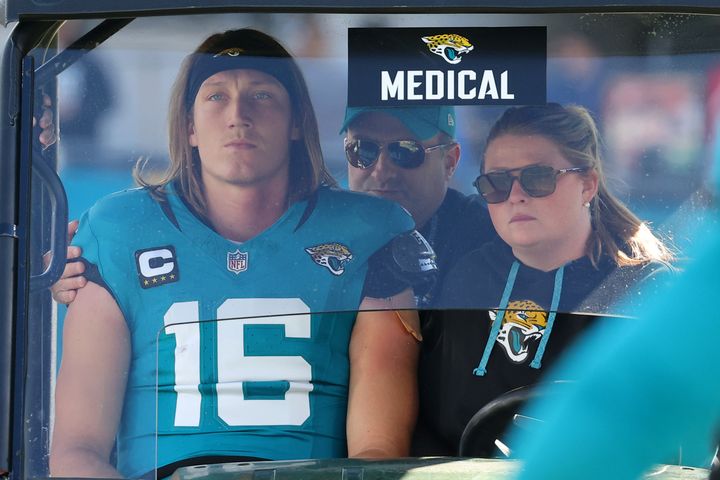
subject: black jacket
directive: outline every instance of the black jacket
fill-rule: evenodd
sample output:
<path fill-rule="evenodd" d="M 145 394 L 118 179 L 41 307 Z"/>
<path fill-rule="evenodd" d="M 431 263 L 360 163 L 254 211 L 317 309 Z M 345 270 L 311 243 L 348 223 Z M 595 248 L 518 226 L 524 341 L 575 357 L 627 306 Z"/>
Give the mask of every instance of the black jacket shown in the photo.
<path fill-rule="evenodd" d="M 492 239 L 496 238 L 496 234 L 485 206 L 477 195 L 467 196 L 453 189 L 448 189 L 444 200 L 432 218 L 419 230 L 435 251 L 438 274 L 434 287 L 428 292 L 421 296 L 421 307 L 425 308 L 432 307 L 437 301 L 446 277 L 449 272 L 461 257 Z"/>
<path fill-rule="evenodd" d="M 497 239 L 461 258 L 446 277 L 439 303 L 445 309 L 426 312 L 423 332 L 424 338 L 420 363 L 420 414 L 414 446 L 414 455 L 457 455 L 457 448 L 465 425 L 479 409 L 500 395 L 516 388 L 536 384 L 547 366 L 552 365 L 570 343 L 599 317 L 595 315 L 548 314 L 554 294 L 558 295 L 556 310 L 560 312 L 602 313 L 611 311 L 610 304 L 627 293 L 629 288 L 658 269 L 656 264 L 618 269 L 610 257 L 603 257 L 596 269 L 586 257 L 565 265 L 561 276 L 558 271 L 544 272 L 519 264 L 513 283 L 509 282 L 511 267 L 516 260 L 509 246 Z M 502 322 L 498 321 L 498 332 L 493 341 L 489 340 L 496 312 L 501 307 L 507 308 Z M 500 305 L 505 289 L 510 292 L 506 305 Z M 633 321 L 616 317 L 613 321 Z"/>

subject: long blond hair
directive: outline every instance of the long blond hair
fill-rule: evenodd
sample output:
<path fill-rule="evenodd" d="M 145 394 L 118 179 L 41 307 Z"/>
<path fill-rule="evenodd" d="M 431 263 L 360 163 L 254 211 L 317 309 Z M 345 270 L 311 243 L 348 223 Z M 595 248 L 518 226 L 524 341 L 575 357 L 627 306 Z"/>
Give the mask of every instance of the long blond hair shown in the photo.
<path fill-rule="evenodd" d="M 601 160 L 601 143 L 599 131 L 591 115 L 584 107 L 573 105 L 564 106 L 552 103 L 545 105 L 508 108 L 490 130 L 485 148 L 496 138 L 504 134 L 540 135 L 553 141 L 560 149 L 566 159 L 575 167 L 588 167 L 596 172 L 598 179 L 598 191 L 590 203 L 592 231 L 586 247 L 586 253 L 595 267 L 604 253 L 610 256 L 618 266 L 639 265 L 654 261 L 660 262 L 669 266 L 675 257 L 670 247 L 654 234 L 646 223 L 642 221 L 608 190 Z"/>
<path fill-rule="evenodd" d="M 192 118 L 193 99 L 188 100 L 189 81 L 193 70 L 204 55 L 216 54 L 230 48 L 241 48 L 251 55 L 272 57 L 281 61 L 289 74 L 288 85 L 294 121 L 300 132 L 300 139 L 291 142 L 289 175 L 290 179 L 289 199 L 290 203 L 306 198 L 322 185 L 336 186 L 335 182 L 325 166 L 320 145 L 317 122 L 303 75 L 289 52 L 272 37 L 254 29 L 238 29 L 212 35 L 200 44 L 195 51 L 185 58 L 172 88 L 168 115 L 169 129 L 169 148 L 170 164 L 157 180 L 151 181 L 143 177 L 143 162 L 138 162 L 133 173 L 136 183 L 151 189 L 157 194 L 162 195 L 167 184 L 174 183 L 177 191 L 199 215 L 206 217 L 207 206 L 203 190 L 199 156 L 196 148 L 189 144 L 189 135 Z"/>

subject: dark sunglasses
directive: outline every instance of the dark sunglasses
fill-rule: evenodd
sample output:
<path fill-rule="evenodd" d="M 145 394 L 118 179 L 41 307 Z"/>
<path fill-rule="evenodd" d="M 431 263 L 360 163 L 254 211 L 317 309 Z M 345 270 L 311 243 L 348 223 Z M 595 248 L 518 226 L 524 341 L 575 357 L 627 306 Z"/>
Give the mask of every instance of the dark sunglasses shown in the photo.
<path fill-rule="evenodd" d="M 383 144 L 369 140 L 357 139 L 350 141 L 345 138 L 345 151 L 348 162 L 355 168 L 366 169 L 371 167 L 377 162 L 383 148 L 385 148 L 389 158 L 396 166 L 407 169 L 417 168 L 425 161 L 426 154 L 435 150 L 451 146 L 456 142 L 451 142 L 425 148 L 422 144 L 414 140 L 403 140 L 391 142 Z"/>
<path fill-rule="evenodd" d="M 561 169 L 557 170 L 550 166 L 544 165 L 532 165 L 525 167 L 491 172 L 478 176 L 473 184 L 487 203 L 494 204 L 506 201 L 509 197 L 513 182 L 517 180 L 524 191 L 531 197 L 540 198 L 550 195 L 555 191 L 557 183 L 557 177 L 562 174 L 569 173 L 579 173 L 587 171 L 590 167 L 578 167 Z M 512 172 L 519 172 L 517 175 Z"/>

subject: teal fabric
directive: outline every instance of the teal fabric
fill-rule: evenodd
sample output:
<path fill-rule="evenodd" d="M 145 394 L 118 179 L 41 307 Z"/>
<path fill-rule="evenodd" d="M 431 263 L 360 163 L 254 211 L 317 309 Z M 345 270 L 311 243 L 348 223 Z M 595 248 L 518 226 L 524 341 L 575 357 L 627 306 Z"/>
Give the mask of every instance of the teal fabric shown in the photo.
<path fill-rule="evenodd" d="M 415 135 L 421 140 L 427 140 L 441 132 L 452 138 L 455 138 L 456 122 L 455 110 L 453 106 L 428 106 L 416 107 L 347 107 L 343 124 L 340 131 L 341 135 L 347 130 L 356 118 L 365 113 L 377 112 L 395 116 Z"/>
<path fill-rule="evenodd" d="M 358 309 L 369 257 L 396 235 L 413 228 L 413 221 L 401 207 L 391 202 L 361 194 L 321 189 L 311 215 L 301 223 L 308 203 L 295 203 L 277 222 L 261 234 L 242 244 L 231 243 L 203 224 L 172 191 L 168 200 L 179 224 L 177 229 L 146 190 L 136 189 L 114 194 L 98 202 L 83 216 L 74 243 L 82 247 L 85 260 L 97 267 L 99 276 L 119 304 L 131 331 L 132 359 L 118 439 L 119 471 L 132 478 L 157 467 L 183 459 L 203 455 L 235 455 L 273 459 L 326 458 L 346 455 L 345 424 L 348 382 L 348 345 L 355 317 L 354 313 L 326 314 L 314 313 Z M 352 256 L 343 264 L 333 257 L 326 266 L 306 250 L 323 245 L 344 245 Z M 153 259 L 142 264 L 141 253 L 164 252 L 166 259 Z M 249 321 L 236 319 L 260 314 L 266 317 Z M 142 272 L 161 272 L 149 277 Z"/>
<path fill-rule="evenodd" d="M 503 292 L 500 302 L 500 306 L 497 311 L 493 322 L 488 340 L 485 346 L 483 354 L 480 363 L 476 369 L 472 373 L 477 376 L 485 376 L 487 364 L 492 351 L 506 311 L 519 268 L 520 264 L 517 260 L 512 264 Z"/>
<path fill-rule="evenodd" d="M 592 331 L 568 353 L 564 361 L 551 376 L 558 378 L 582 378 L 576 384 L 558 386 L 560 391 L 529 406 L 527 414 L 546 421 L 542 426 L 530 432 L 514 431 L 511 443 L 525 463 L 520 480 L 605 479 L 635 479 L 654 463 L 664 463 L 677 454 L 679 444 L 688 452 L 712 452 L 720 420 L 720 384 L 717 380 L 718 347 L 720 343 L 720 317 L 717 298 L 720 287 L 720 228 L 716 221 L 693 238 L 703 238 L 688 255 L 692 260 L 683 273 L 671 280 L 669 285 L 644 300 L 633 312 L 639 319 L 629 328 L 620 330 L 607 323 Z"/>

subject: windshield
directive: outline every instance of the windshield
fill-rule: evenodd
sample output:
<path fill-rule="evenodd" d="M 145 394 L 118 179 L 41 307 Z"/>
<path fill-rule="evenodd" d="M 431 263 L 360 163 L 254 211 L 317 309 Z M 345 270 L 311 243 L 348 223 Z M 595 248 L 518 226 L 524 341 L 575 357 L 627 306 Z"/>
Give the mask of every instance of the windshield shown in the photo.
<path fill-rule="evenodd" d="M 711 15 L 651 14 L 254 14 L 139 18 L 67 68 L 34 95 L 48 94 L 59 138 L 40 160 L 54 165 L 68 195 L 68 219 L 81 221 L 69 236 L 89 286 L 71 294 L 70 309 L 42 298 L 43 346 L 35 361 L 46 386 L 32 408 L 39 431 L 26 439 L 28 472 L 47 477 L 52 430 L 60 428 L 60 445 L 72 435 L 71 420 L 84 417 L 72 388 L 109 400 L 109 423 L 95 430 L 102 452 L 123 475 L 140 476 L 187 459 L 285 460 L 346 457 L 357 446 L 346 441 L 359 426 L 344 421 L 354 407 L 352 362 L 384 336 L 397 358 L 420 363 L 420 379 L 395 379 L 402 392 L 420 390 L 419 418 L 432 428 L 446 417 L 436 407 L 442 388 L 426 386 L 453 379 L 434 367 L 452 346 L 431 350 L 454 335 L 478 338 L 460 370 L 481 378 L 502 360 L 531 369 L 532 375 L 504 384 L 503 391 L 539 381 L 540 371 L 601 315 L 628 322 L 642 307 L 644 298 L 672 279 L 714 215 L 711 163 L 717 157 L 720 60 L 715 40 L 719 19 Z M 84 353 L 117 362 L 112 385 L 80 381 L 60 368 L 66 347 L 74 352 L 93 335 L 105 336 Z M 31 210 L 34 237 L 33 270 L 40 272 L 47 228 L 47 199 L 39 195 Z M 58 50 L 66 48 L 99 22 L 72 20 L 58 30 Z M 439 434 L 453 449 L 463 429 L 456 424 Z M 398 402 L 415 424 L 417 404 Z M 84 366 L 103 376 L 108 368 L 85 360 Z M 458 454 L 440 447 L 412 454 Z M 44 192 L 43 179 L 33 176 L 33 191 Z M 218 441 L 213 447 L 201 446 L 204 433 Z M 64 339 L 66 314 L 74 336 Z M 464 422 L 471 406 L 456 406 Z M 87 300 L 103 307 L 81 307 Z"/>
<path fill-rule="evenodd" d="M 305 79 L 317 120 L 320 146 L 328 169 L 342 189 L 360 190 L 398 202 L 421 222 L 417 226 L 431 244 L 445 241 L 447 227 L 438 233 L 437 219 L 428 213 L 442 202 L 443 185 L 433 189 L 421 176 L 430 174 L 421 168 L 398 175 L 380 176 L 371 165 L 356 169 L 349 161 L 371 163 L 371 149 L 380 147 L 364 119 L 374 120 L 371 115 L 360 115 L 348 130 L 345 106 L 358 95 L 347 89 L 357 83 L 347 76 L 355 61 L 348 62 L 348 31 L 376 37 L 376 31 L 359 28 L 381 24 L 388 37 L 402 27 L 450 28 L 547 26 L 547 101 L 566 105 L 575 104 L 586 108 L 596 121 L 604 180 L 609 192 L 652 229 L 653 234 L 680 259 L 694 229 L 702 224 L 707 195 L 703 194 L 714 137 L 713 102 L 715 53 L 687 45 L 669 25 L 708 22 L 712 19 L 653 15 L 573 16 L 448 16 L 441 21 L 431 16 L 283 16 L 261 15 L 249 17 L 191 17 L 137 20 L 58 76 L 59 171 L 69 196 L 70 219 L 77 219 L 101 196 L 135 185 L 131 174 L 139 159 L 146 160 L 143 178 L 150 182 L 161 177 L 169 165 L 167 112 L 172 85 L 183 58 L 206 35 L 238 25 L 254 25 L 277 38 L 294 55 Z M 455 105 L 452 138 L 459 146 L 459 161 L 453 165 L 448 184 L 451 190 L 467 195 L 478 194 L 474 182 L 484 167 L 488 133 L 503 112 L 518 99 L 497 103 L 489 97 L 486 101 L 474 99 L 476 105 Z M 487 211 L 502 209 L 478 198 L 477 218 L 464 217 L 471 225 L 456 233 L 478 248 L 495 238 L 488 231 Z M 437 288 L 425 306 L 497 308 L 500 298 L 467 299 L 470 294 L 442 296 L 442 288 Z M 629 38 L 599 39 L 595 32 L 610 21 L 640 36 L 662 26 L 658 38 L 644 37 L 642 46 Z M 620 295 L 613 294 L 601 299 L 559 304 L 559 310 L 611 312 Z M 60 30 L 60 39 L 76 37 L 84 26 L 71 21 Z M 488 283 L 497 281 L 465 272 L 456 274 L 458 282 Z M 557 237 L 564 235 L 563 226 L 574 219 L 549 219 L 543 227 L 558 230 Z M 351 251 L 325 257 L 326 251 L 312 258 L 342 264 Z M 507 236 L 499 241 L 491 255 L 504 255 Z M 506 170 L 510 160 L 490 163 L 491 170 Z M 447 148 L 424 155 L 433 160 L 449 152 Z M 520 224 L 535 213 L 520 211 Z M 549 163 L 540 154 L 529 163 Z M 525 247 L 510 240 L 514 253 Z M 457 247 L 465 253 L 473 249 L 462 244 Z M 552 216 L 569 216 L 572 212 L 560 211 Z M 359 153 L 345 151 L 347 143 Z M 560 184 L 570 181 L 558 176 L 556 182 Z M 517 79 L 510 89 L 520 89 Z M 441 278 L 450 271 L 441 268 Z M 490 176 L 492 183 L 504 181 Z M 521 179 L 533 182 L 528 174 Z"/>

